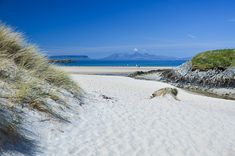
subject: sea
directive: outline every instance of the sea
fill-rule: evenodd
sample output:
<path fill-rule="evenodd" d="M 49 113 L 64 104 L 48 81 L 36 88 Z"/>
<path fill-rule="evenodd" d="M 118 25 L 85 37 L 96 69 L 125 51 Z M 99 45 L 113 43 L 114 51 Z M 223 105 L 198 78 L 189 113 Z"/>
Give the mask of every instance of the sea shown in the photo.
<path fill-rule="evenodd" d="M 182 64 L 188 60 L 73 60 L 72 62 L 64 63 L 53 63 L 60 66 L 115 66 L 136 67 L 134 66 L 140 67 L 157 66 L 178 66 Z"/>

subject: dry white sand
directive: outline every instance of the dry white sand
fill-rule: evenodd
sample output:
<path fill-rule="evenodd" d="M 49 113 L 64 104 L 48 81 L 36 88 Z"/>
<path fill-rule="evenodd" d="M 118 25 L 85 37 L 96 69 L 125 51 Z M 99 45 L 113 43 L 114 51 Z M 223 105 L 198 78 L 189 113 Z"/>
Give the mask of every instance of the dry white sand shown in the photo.
<path fill-rule="evenodd" d="M 189 156 L 235 156 L 235 102 L 230 100 L 219 99 L 192 94 L 180 89 L 178 97 L 182 101 L 177 101 L 170 97 L 158 97 L 153 99 L 149 99 L 150 95 L 156 90 L 170 85 L 159 82 L 132 79 L 127 77 L 115 76 L 81 75 L 72 75 L 73 79 L 79 83 L 86 93 L 85 105 L 75 113 L 70 124 L 52 125 L 46 127 L 46 131 L 41 137 L 43 149 L 41 155 L 55 155 L 94 156 Z M 111 99 L 102 98 L 106 96 Z"/>
<path fill-rule="evenodd" d="M 122 66 L 124 67 L 110 66 L 90 66 L 92 67 L 86 66 L 80 66 L 68 67 L 62 66 L 58 68 L 60 68 L 70 73 L 77 74 L 88 74 L 105 75 L 125 75 L 138 71 L 147 71 L 161 69 L 169 69 L 174 67 L 130 67 Z"/>

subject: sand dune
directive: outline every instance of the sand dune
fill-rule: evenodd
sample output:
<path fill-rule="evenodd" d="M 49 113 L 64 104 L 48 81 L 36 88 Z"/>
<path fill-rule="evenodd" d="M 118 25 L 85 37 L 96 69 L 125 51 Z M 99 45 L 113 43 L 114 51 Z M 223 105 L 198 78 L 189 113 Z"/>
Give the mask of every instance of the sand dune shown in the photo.
<path fill-rule="evenodd" d="M 42 155 L 63 155 L 102 156 L 131 155 L 148 156 L 152 155 L 167 156 L 230 156 L 235 155 L 235 102 L 233 101 L 213 98 L 192 94 L 180 89 L 178 97 L 182 101 L 177 101 L 170 97 L 161 97 L 150 99 L 149 98 L 153 91 L 170 85 L 164 83 L 151 81 L 137 80 L 125 77 L 111 76 L 79 75 L 72 75 L 73 79 L 79 83 L 86 93 L 85 105 L 75 113 L 71 124 L 54 126 L 57 130 L 47 132 L 46 141 L 44 144 Z"/>

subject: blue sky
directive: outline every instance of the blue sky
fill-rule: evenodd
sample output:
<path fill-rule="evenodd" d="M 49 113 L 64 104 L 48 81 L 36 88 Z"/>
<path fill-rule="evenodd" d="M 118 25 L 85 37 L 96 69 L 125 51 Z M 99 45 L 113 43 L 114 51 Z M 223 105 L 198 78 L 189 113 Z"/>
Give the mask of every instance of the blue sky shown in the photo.
<path fill-rule="evenodd" d="M 24 33 L 29 41 L 39 45 L 42 51 L 50 55 L 69 55 L 73 54 L 77 55 L 82 54 L 88 55 L 95 58 L 102 57 L 115 52 L 131 52 L 135 51 L 153 53 L 151 54 L 185 57 L 192 56 L 198 52 L 211 49 L 226 48 L 235 48 L 235 0 L 75 0 L 0 0 L 0 20 L 9 25 Z"/>

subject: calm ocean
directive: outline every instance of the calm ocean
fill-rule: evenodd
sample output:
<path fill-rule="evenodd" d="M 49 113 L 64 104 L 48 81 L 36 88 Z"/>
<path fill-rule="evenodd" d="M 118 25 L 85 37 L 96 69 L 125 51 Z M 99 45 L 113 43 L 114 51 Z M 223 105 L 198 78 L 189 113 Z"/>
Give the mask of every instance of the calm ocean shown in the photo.
<path fill-rule="evenodd" d="M 68 63 L 56 63 L 56 65 L 65 66 L 176 66 L 180 65 L 188 60 L 122 60 L 118 61 L 104 60 L 73 60 L 72 62 Z"/>

